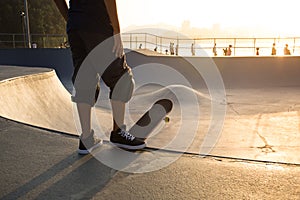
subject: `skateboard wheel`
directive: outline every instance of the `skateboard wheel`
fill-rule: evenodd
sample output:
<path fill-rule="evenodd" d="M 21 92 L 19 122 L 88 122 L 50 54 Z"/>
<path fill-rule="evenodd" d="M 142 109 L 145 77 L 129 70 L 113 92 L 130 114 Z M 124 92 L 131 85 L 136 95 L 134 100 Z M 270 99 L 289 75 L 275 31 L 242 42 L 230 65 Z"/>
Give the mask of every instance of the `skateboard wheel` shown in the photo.
<path fill-rule="evenodd" d="M 164 120 L 165 122 L 169 122 L 170 120 L 170 118 L 169 117 L 165 117 Z"/>

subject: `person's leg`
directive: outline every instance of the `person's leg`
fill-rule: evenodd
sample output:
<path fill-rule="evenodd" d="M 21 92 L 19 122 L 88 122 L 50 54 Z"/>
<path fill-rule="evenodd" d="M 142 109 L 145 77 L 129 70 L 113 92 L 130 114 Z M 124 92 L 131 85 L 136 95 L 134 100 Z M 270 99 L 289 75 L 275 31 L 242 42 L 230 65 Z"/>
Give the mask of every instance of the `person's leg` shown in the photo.
<path fill-rule="evenodd" d="M 86 57 L 88 52 L 87 51 L 83 40 L 79 33 L 77 31 L 73 31 L 69 33 L 68 32 L 68 37 L 70 44 L 71 49 L 74 68 L 73 74 L 72 77 L 72 81 L 75 88 L 76 90 L 75 84 L 77 75 L 83 62 Z M 84 138 L 88 137 L 91 132 L 91 121 L 90 123 L 91 115 L 91 106 L 85 103 L 76 103 L 76 101 L 75 101 L 77 108 L 80 123 L 81 127 L 81 133 L 83 138 Z"/>
<path fill-rule="evenodd" d="M 73 93 L 72 98 L 73 102 L 76 103 L 77 111 L 81 128 L 81 133 L 79 143 L 78 154 L 87 154 L 95 148 L 101 144 L 101 140 L 94 138 L 94 133 L 91 127 L 91 109 L 94 102 L 94 97 L 96 98 L 94 94 L 95 90 L 95 86 L 97 82 L 96 74 L 92 67 L 88 65 L 83 63 L 88 54 L 89 49 L 87 49 L 85 44 L 85 40 L 80 33 L 75 31 L 76 32 L 70 32 L 68 35 L 71 48 L 74 67 L 74 73 L 73 71 L 72 81 L 75 89 L 75 93 Z"/>
<path fill-rule="evenodd" d="M 145 147 L 145 141 L 136 138 L 126 131 L 126 126 L 124 125 L 125 103 L 129 101 L 132 95 L 134 87 L 134 82 L 132 73 L 130 67 L 126 63 L 125 57 L 120 58 L 116 58 L 114 54 L 111 51 L 114 41 L 111 39 L 105 41 L 90 53 L 88 58 L 83 61 L 91 64 L 96 68 L 92 69 L 83 67 L 87 74 L 92 74 L 93 70 L 98 72 L 105 83 L 110 89 L 110 96 L 112 108 L 113 120 L 113 130 L 111 133 L 110 141 L 116 145 L 123 148 L 134 149 L 140 149 Z M 95 43 L 96 39 L 99 43 L 104 36 L 97 34 L 89 34 L 85 35 L 93 41 L 85 40 L 85 43 L 90 47 L 89 49 L 95 48 Z M 86 76 L 86 75 L 82 77 L 88 77 L 90 78 L 81 80 L 86 80 L 81 82 L 79 77 L 80 84 L 77 86 L 81 87 L 82 84 L 90 84 L 94 81 L 92 76 Z M 88 131 L 90 124 L 85 124 Z M 89 113 L 82 112 L 83 115 L 89 115 Z M 82 106 L 84 112 L 86 107 Z M 82 75 L 79 70 L 78 75 Z M 91 69 L 91 72 L 87 71 Z M 95 95 L 95 89 L 94 92 Z"/>
<path fill-rule="evenodd" d="M 121 148 L 132 149 L 132 150 L 137 149 L 141 149 L 146 146 L 145 142 L 141 139 L 137 138 L 128 132 L 124 123 L 125 111 L 125 107 L 126 103 L 130 100 L 133 92 L 134 86 L 134 82 L 131 70 L 127 65 L 124 56 L 122 59 L 118 58 L 110 65 L 102 76 L 103 81 L 111 88 L 110 96 L 112 108 L 113 120 L 113 130 L 110 136 L 110 142 L 115 145 Z"/>
<path fill-rule="evenodd" d="M 76 103 L 78 113 L 79 117 L 80 124 L 81 126 L 81 138 L 84 139 L 89 137 L 92 131 L 91 124 L 91 105 L 84 103 Z"/>
<path fill-rule="evenodd" d="M 111 101 L 112 108 L 113 120 L 113 131 L 116 131 L 121 128 L 120 127 L 124 125 L 125 109 L 125 103 L 120 101 L 112 100 Z"/>
<path fill-rule="evenodd" d="M 124 125 L 125 108 L 126 104 L 130 99 L 132 95 L 134 87 L 134 82 L 130 67 L 126 63 L 125 57 L 121 58 L 116 58 L 107 68 L 101 77 L 105 83 L 110 89 L 110 95 L 109 97 L 111 100 L 113 119 L 113 131 L 117 130 Z"/>

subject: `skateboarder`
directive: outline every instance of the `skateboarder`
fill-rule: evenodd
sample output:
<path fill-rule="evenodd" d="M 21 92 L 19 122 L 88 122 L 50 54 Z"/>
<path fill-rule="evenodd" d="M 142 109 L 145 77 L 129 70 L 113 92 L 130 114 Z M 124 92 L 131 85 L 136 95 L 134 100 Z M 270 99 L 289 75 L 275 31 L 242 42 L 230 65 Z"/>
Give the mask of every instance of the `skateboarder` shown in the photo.
<path fill-rule="evenodd" d="M 74 70 L 72 79 L 76 93 L 72 97 L 72 101 L 76 103 L 82 131 L 80 137 L 78 154 L 87 154 L 102 142 L 94 138 L 94 133 L 91 127 L 91 109 L 94 105 L 98 92 L 96 89 L 98 84 L 97 73 L 91 75 L 83 82 L 88 83 L 86 87 L 75 83 L 80 67 L 86 67 L 82 63 L 89 53 L 99 44 L 108 38 L 113 37 L 113 44 L 108 48 L 106 53 L 114 57 L 115 60 L 108 66 L 100 66 L 107 68 L 106 72 L 100 76 L 110 89 L 110 96 L 112 108 L 113 120 L 113 129 L 110 137 L 110 141 L 117 146 L 129 149 L 140 149 L 146 146 L 144 141 L 135 137 L 126 131 L 126 126 L 124 125 L 125 105 L 131 98 L 134 86 L 134 82 L 130 68 L 126 63 L 121 38 L 116 4 L 116 0 L 70 0 L 68 9 L 65 0 L 54 0 L 59 10 L 64 18 L 67 22 L 67 32 L 73 58 Z M 116 84 L 122 78 L 122 88 L 117 90 L 122 92 L 118 95 L 112 95 Z M 80 92 L 84 90 L 86 92 Z"/>

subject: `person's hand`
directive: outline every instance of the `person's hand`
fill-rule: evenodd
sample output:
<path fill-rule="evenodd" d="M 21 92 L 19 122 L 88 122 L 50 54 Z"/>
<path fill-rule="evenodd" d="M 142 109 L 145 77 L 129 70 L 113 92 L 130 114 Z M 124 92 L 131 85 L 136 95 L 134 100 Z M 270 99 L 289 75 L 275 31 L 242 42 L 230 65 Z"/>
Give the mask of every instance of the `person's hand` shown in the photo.
<path fill-rule="evenodd" d="M 124 55 L 124 51 L 122 42 L 120 34 L 115 34 L 114 37 L 114 44 L 112 52 L 116 55 L 115 56 L 120 58 Z"/>

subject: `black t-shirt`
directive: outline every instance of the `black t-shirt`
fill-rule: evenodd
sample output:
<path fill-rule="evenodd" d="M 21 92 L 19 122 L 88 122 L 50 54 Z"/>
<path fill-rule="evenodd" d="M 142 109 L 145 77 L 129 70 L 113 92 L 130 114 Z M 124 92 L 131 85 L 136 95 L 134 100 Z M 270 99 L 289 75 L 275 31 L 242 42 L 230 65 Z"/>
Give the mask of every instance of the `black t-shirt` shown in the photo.
<path fill-rule="evenodd" d="M 70 8 L 69 9 L 68 15 L 67 32 L 71 31 L 72 30 L 80 30 L 84 31 L 101 33 L 101 34 L 109 36 L 113 35 L 113 30 L 109 17 L 104 1 L 105 0 L 70 0 L 69 3 Z"/>

